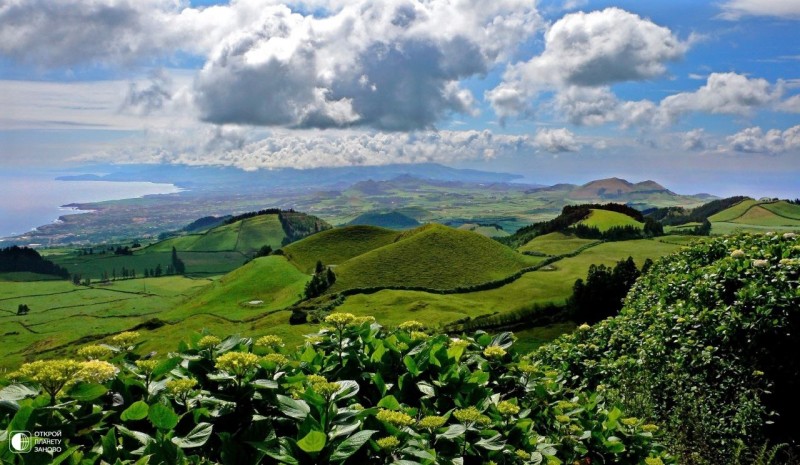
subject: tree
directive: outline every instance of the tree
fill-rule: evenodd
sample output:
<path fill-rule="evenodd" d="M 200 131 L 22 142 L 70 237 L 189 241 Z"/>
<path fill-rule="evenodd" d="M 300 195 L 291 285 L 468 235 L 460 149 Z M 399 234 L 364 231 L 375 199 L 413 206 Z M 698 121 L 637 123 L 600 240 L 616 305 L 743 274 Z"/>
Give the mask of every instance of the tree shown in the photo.
<path fill-rule="evenodd" d="M 17 312 L 17 315 L 26 315 L 28 314 L 30 310 L 28 306 L 25 304 L 19 304 Z"/>
<path fill-rule="evenodd" d="M 181 275 L 185 274 L 185 265 L 183 261 L 178 257 L 177 252 L 175 247 L 173 245 L 172 249 L 172 253 L 171 260 L 172 268 L 175 274 Z"/>
<path fill-rule="evenodd" d="M 569 304 L 576 320 L 581 322 L 594 323 L 606 318 L 617 314 L 622 307 L 624 298 L 640 274 L 631 256 L 627 259 L 617 262 L 613 268 L 602 265 L 590 265 L 586 280 L 577 279 L 573 287 L 573 294 L 569 300 Z"/>

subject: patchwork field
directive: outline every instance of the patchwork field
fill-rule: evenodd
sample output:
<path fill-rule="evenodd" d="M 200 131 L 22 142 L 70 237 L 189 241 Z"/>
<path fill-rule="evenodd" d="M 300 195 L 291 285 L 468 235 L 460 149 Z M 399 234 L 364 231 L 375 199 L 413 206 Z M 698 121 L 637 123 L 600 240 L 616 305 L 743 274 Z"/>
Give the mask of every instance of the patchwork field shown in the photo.
<path fill-rule="evenodd" d="M 622 213 L 606 210 L 592 209 L 589 217 L 579 223 L 590 227 L 594 227 L 603 232 L 607 231 L 613 227 L 619 227 L 632 226 L 636 228 L 643 228 L 643 223 L 637 221 L 629 216 Z"/>
<path fill-rule="evenodd" d="M 597 242 L 595 239 L 584 239 L 558 232 L 538 236 L 518 249 L 522 252 L 531 252 L 554 256 L 566 254 L 573 252 L 581 247 Z"/>
<path fill-rule="evenodd" d="M 791 204 L 785 201 L 766 201 L 746 200 L 710 217 L 713 234 L 730 234 L 738 232 L 761 232 L 774 231 L 779 232 L 800 230 L 800 205 Z"/>

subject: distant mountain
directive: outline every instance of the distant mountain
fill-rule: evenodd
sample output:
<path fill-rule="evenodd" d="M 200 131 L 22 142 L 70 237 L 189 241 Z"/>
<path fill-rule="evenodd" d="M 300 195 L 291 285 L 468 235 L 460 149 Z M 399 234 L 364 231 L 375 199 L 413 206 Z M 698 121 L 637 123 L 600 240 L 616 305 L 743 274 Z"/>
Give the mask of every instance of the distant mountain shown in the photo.
<path fill-rule="evenodd" d="M 478 183 L 506 183 L 522 178 L 521 175 L 452 168 L 433 163 L 421 164 L 396 164 L 377 166 L 360 166 L 301 169 L 287 168 L 268 170 L 245 171 L 232 167 L 174 165 L 110 165 L 86 167 L 85 171 L 108 173 L 103 175 L 91 174 L 58 177 L 59 180 L 102 181 L 136 181 L 170 183 L 184 188 L 196 190 L 216 190 L 256 191 L 337 188 L 349 186 L 360 181 L 384 181 L 406 176 L 421 179 Z"/>
<path fill-rule="evenodd" d="M 596 199 L 612 200 L 621 198 L 633 193 L 645 194 L 660 193 L 671 195 L 677 195 L 654 181 L 649 180 L 637 183 L 632 183 L 624 179 L 614 178 L 603 179 L 592 181 L 581 186 L 571 192 L 570 197 L 583 200 Z"/>

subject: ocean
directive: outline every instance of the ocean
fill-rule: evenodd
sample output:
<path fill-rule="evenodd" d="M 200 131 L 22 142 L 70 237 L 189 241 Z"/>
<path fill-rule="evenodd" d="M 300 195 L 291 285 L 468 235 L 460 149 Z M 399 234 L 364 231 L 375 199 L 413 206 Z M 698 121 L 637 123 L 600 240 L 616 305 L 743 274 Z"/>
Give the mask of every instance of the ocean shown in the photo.
<path fill-rule="evenodd" d="M 61 207 L 66 204 L 135 198 L 153 194 L 165 194 L 179 192 L 179 188 L 171 184 L 163 184 L 144 182 L 69 181 L 60 181 L 53 179 L 62 174 L 14 173 L 5 172 L 0 175 L 0 238 L 24 233 L 40 226 L 54 222 L 62 215 L 76 213 L 75 209 Z"/>

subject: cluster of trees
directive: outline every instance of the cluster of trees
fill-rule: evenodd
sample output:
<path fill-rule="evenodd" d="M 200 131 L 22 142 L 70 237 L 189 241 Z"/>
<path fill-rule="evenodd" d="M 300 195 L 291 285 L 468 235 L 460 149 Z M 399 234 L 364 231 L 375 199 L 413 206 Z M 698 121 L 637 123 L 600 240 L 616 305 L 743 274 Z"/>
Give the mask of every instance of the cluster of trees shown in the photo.
<path fill-rule="evenodd" d="M 639 228 L 630 225 L 626 226 L 614 226 L 605 231 L 601 231 L 597 228 L 583 224 L 577 224 L 571 228 L 577 237 L 592 239 L 600 239 L 610 241 L 620 241 L 660 236 L 664 234 L 663 226 L 658 221 L 647 218 L 643 228 Z"/>
<path fill-rule="evenodd" d="M 323 265 L 321 261 L 317 261 L 314 274 L 311 280 L 306 285 L 304 291 L 304 296 L 307 300 L 321 295 L 331 286 L 335 283 L 336 277 L 331 268 Z"/>
<path fill-rule="evenodd" d="M 265 209 L 254 212 L 249 212 L 238 215 L 232 216 L 225 220 L 224 224 L 228 225 L 234 223 L 238 221 L 263 215 L 274 214 L 279 214 L 283 212 L 283 210 L 276 208 L 271 208 L 269 209 Z M 290 209 L 286 211 L 294 213 L 294 209 Z"/>
<path fill-rule="evenodd" d="M 65 279 L 69 279 L 69 273 L 66 269 L 55 264 L 50 261 L 45 259 L 33 248 L 13 246 L 4 249 L 0 249 L 0 272 L 29 272 L 59 276 Z"/>
<path fill-rule="evenodd" d="M 588 271 L 586 280 L 580 279 L 576 280 L 573 287 L 573 293 L 568 302 L 569 309 L 575 320 L 592 324 L 617 314 L 622 307 L 624 298 L 638 277 L 649 270 L 653 263 L 651 259 L 646 260 L 641 270 L 638 269 L 631 256 L 624 260 L 618 261 L 613 268 L 602 265 L 591 265 Z"/>
<path fill-rule="evenodd" d="M 745 200 L 750 200 L 750 197 L 742 196 L 731 197 L 712 201 L 690 210 L 680 207 L 670 207 L 649 209 L 644 212 L 645 218 L 651 218 L 659 222 L 664 225 L 677 225 L 695 222 L 701 223 L 708 219 L 709 217 Z"/>
<path fill-rule="evenodd" d="M 26 315 L 30 312 L 30 308 L 25 304 L 19 304 L 18 306 L 17 315 Z"/>
<path fill-rule="evenodd" d="M 284 211 L 279 211 L 278 218 L 286 235 L 282 242 L 282 247 L 310 235 L 330 228 L 330 225 L 314 216 L 296 212 L 292 209 Z"/>
<path fill-rule="evenodd" d="M 606 210 L 624 214 L 640 222 L 646 222 L 644 231 L 636 228 L 635 232 L 626 228 L 613 231 L 602 233 L 594 228 L 583 227 L 579 228 L 574 228 L 579 237 L 613 240 L 623 240 L 635 238 L 663 235 L 663 227 L 656 221 L 648 222 L 641 212 L 627 205 L 614 203 L 606 204 L 592 204 L 570 205 L 563 207 L 562 212 L 559 216 L 551 220 L 532 224 L 519 229 L 512 235 L 502 238 L 497 238 L 498 241 L 514 248 L 521 246 L 536 237 L 542 235 L 565 230 L 587 218 L 592 210 Z"/>

